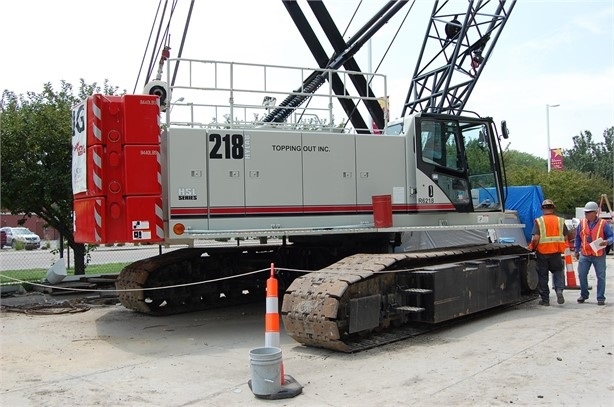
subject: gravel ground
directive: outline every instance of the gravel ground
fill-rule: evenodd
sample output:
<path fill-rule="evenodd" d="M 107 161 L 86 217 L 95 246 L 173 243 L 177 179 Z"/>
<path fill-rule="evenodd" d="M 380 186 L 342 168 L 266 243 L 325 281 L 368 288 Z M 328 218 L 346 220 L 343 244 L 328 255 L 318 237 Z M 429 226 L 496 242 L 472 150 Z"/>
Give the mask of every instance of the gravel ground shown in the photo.
<path fill-rule="evenodd" d="M 538 306 L 536 300 L 413 338 L 354 354 L 343 354 L 300 346 L 282 331 L 281 342 L 285 372 L 303 386 L 303 392 L 294 398 L 270 401 L 256 398 L 247 384 L 250 377 L 249 351 L 264 344 L 264 303 L 167 317 L 150 317 L 129 311 L 118 305 L 92 305 L 88 311 L 46 315 L 30 315 L 8 312 L 1 313 L 0 342 L 0 403 L 4 406 L 216 406 L 229 405 L 338 406 L 451 405 L 482 406 L 499 405 L 614 406 L 614 257 L 608 256 L 608 292 L 610 299 L 605 306 L 597 306 L 593 291 L 587 304 L 576 304 L 578 290 L 565 291 L 566 303 L 557 306 L 553 295 L 550 308 Z M 596 286 L 592 270 L 590 284 Z"/>

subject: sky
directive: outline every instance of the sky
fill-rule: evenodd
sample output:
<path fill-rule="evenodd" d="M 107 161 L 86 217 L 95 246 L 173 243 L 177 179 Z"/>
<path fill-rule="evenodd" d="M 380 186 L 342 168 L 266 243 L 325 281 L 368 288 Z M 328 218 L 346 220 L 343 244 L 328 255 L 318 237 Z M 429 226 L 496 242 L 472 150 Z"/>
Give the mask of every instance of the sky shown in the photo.
<path fill-rule="evenodd" d="M 586 130 L 590 131 L 597 142 L 603 141 L 603 132 L 614 124 L 614 3 L 610 0 L 518 0 L 466 107 L 498 121 L 507 120 L 511 138 L 503 143 L 503 147 L 528 153 L 546 159 L 549 121 L 550 148 L 573 148 L 573 137 Z M 108 81 L 131 94 L 135 86 L 159 0 L 108 0 L 97 2 L 77 0 L 21 0 L 0 2 L 0 25 L 3 33 L 0 89 L 17 93 L 40 92 L 47 81 L 58 87 L 61 79 L 78 87 L 81 77 L 88 83 Z M 196 0 L 183 53 L 186 58 L 311 67 L 316 63 L 280 0 L 236 0 L 212 1 Z M 433 2 L 420 0 L 411 10 L 397 38 L 381 63 L 378 73 L 387 75 L 391 118 L 399 117 L 420 50 Z M 329 0 L 324 2 L 338 27 L 342 31 L 349 25 L 346 37 L 353 35 L 382 5 L 382 0 Z M 378 67 L 407 7 L 372 38 L 370 62 L 367 46 L 355 56 L 362 69 Z M 184 28 L 189 0 L 179 0 L 170 29 L 172 56 L 176 58 Z M 321 42 L 330 53 L 330 46 L 317 26 L 305 1 L 299 4 L 316 29 Z M 464 8 L 467 0 L 452 0 Z M 136 92 L 143 88 L 142 75 Z M 360 6 L 353 20 L 352 15 L 360 2 Z M 148 51 L 146 66 L 152 56 Z"/>

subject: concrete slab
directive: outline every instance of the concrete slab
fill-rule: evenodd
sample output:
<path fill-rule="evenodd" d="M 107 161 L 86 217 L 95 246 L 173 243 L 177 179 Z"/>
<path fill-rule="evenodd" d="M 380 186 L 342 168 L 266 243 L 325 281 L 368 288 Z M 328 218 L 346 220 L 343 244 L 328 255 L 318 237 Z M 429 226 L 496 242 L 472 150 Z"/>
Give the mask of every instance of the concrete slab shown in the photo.
<path fill-rule="evenodd" d="M 21 294 L 8 297 L 0 298 L 0 304 L 4 306 L 16 307 L 34 305 L 41 305 L 48 304 L 56 302 L 46 294 L 39 292 L 34 292 L 26 293 L 25 290 Z"/>

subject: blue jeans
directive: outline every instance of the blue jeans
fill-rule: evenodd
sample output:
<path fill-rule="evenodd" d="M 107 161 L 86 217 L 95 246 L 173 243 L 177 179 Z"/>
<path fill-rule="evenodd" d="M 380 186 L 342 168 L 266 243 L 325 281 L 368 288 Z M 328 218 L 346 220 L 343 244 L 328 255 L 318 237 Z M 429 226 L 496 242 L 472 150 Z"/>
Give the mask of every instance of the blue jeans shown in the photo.
<path fill-rule="evenodd" d="M 539 294 L 543 301 L 549 302 L 549 298 L 550 292 L 548 284 L 549 280 L 549 271 L 552 272 L 553 287 L 556 292 L 562 292 L 565 286 L 564 279 L 564 264 L 560 253 L 548 254 L 542 254 L 538 252 L 536 254 L 537 262 L 538 286 Z"/>
<path fill-rule="evenodd" d="M 588 274 L 591 264 L 594 267 L 597 279 L 597 301 L 605 301 L 606 271 L 606 255 L 604 254 L 600 256 L 586 256 L 581 253 L 578 262 L 578 274 L 580 283 L 581 297 L 585 299 L 589 299 L 588 282 Z"/>

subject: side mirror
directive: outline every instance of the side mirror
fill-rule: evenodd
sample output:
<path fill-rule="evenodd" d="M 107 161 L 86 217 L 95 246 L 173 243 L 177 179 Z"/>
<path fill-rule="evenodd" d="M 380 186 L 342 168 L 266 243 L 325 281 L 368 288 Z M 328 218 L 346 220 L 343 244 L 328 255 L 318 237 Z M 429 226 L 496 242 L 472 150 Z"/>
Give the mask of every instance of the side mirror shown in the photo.
<path fill-rule="evenodd" d="M 504 119 L 501 123 L 501 132 L 504 139 L 508 139 L 509 137 L 509 130 L 508 128 L 505 120 Z"/>

